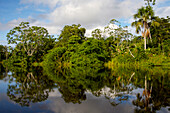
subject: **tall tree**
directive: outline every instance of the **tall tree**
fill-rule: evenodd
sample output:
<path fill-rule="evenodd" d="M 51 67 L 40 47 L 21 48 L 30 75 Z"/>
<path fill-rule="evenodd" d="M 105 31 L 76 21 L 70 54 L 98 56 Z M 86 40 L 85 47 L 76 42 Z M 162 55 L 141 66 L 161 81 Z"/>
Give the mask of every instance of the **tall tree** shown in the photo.
<path fill-rule="evenodd" d="M 43 45 L 44 41 L 42 40 L 45 38 L 49 38 L 51 37 L 46 29 L 42 27 L 32 26 L 30 28 L 29 22 L 21 22 L 21 24 L 20 25 L 16 27 L 11 30 L 10 31 L 7 35 L 8 44 L 17 44 L 17 45 L 19 44 L 24 50 L 28 56 L 32 56 L 37 50 L 39 46 Z"/>
<path fill-rule="evenodd" d="M 142 35 L 144 38 L 144 48 L 146 51 L 146 37 L 150 37 L 151 40 L 151 38 L 150 27 L 148 23 L 151 21 L 152 21 L 152 17 L 154 16 L 154 12 L 152 7 L 150 6 L 145 6 L 147 7 L 143 7 L 139 9 L 138 10 L 137 14 L 134 15 L 134 19 L 137 20 L 131 24 L 131 25 L 136 27 L 136 31 L 138 34 L 141 30 Z"/>

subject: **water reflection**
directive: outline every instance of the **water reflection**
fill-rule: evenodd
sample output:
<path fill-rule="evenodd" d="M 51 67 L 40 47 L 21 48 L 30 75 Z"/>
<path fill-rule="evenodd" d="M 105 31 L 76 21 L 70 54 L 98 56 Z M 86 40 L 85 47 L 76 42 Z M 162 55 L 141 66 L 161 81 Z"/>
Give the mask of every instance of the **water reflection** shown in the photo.
<path fill-rule="evenodd" d="M 62 98 L 66 101 L 64 102 L 80 103 L 82 103 L 80 102 L 86 99 L 86 97 L 85 92 L 88 90 L 92 92 L 100 89 L 103 87 L 108 79 L 106 78 L 110 75 L 106 72 L 108 71 L 103 71 L 103 69 L 86 67 L 73 67 L 71 68 L 62 70 L 62 69 L 57 70 L 53 70 L 49 71 L 49 69 L 46 70 L 47 74 L 51 80 L 55 81 L 60 87 L 59 86 L 59 90 L 62 95 Z"/>
<path fill-rule="evenodd" d="M 147 80 L 146 75 L 145 77 L 145 89 L 143 91 L 142 95 L 138 94 L 137 95 L 137 99 L 132 101 L 133 105 L 137 106 L 137 108 L 135 110 L 136 113 L 143 112 L 147 112 L 151 113 L 149 112 L 157 113 L 155 112 L 161 109 L 161 107 L 169 107 L 170 105 L 170 97 L 169 99 L 170 92 L 169 83 L 167 83 L 168 79 L 169 79 L 168 76 L 160 76 L 160 78 L 158 78 L 153 76 L 152 75 L 151 80 Z"/>
<path fill-rule="evenodd" d="M 22 69 L 18 67 L 9 68 L 12 74 L 8 74 L 9 82 L 7 91 L 7 95 L 13 102 L 17 103 L 22 106 L 30 106 L 31 103 L 43 102 L 49 99 L 51 103 L 46 104 L 50 107 L 52 103 L 58 103 L 55 105 L 62 107 L 71 106 L 79 104 L 82 106 L 89 103 L 90 105 L 89 95 L 93 100 L 96 105 L 100 103 L 101 107 L 104 98 L 105 101 L 103 106 L 109 109 L 112 107 L 119 108 L 127 106 L 130 106 L 125 109 L 129 109 L 129 112 L 133 112 L 137 113 L 142 112 L 152 112 L 161 111 L 163 107 L 168 110 L 170 101 L 169 97 L 170 93 L 170 86 L 169 82 L 170 80 L 169 73 L 168 69 L 164 69 L 159 67 L 151 69 L 149 68 L 140 68 L 136 69 L 131 67 L 127 68 L 122 67 L 110 69 L 95 67 L 94 68 L 88 67 L 72 67 L 64 69 L 62 68 L 56 68 L 54 69 L 46 67 L 43 69 L 39 67 L 26 69 Z M 7 76 L 3 73 L 8 72 L 4 67 L 1 75 L 3 80 L 4 75 Z M 49 95 L 53 94 L 54 96 L 49 98 Z M 63 102 L 61 99 L 64 99 L 64 104 Z M 57 91 L 60 94 L 56 94 Z M 106 103 L 110 104 L 106 106 Z M 108 111 L 109 113 L 113 111 Z M 97 98 L 97 102 L 95 102 Z"/>
<path fill-rule="evenodd" d="M 1 63 L 0 64 L 0 80 L 8 81 L 6 80 L 8 79 L 4 79 L 7 77 L 8 73 L 8 68 L 6 67 L 5 69 Z"/>
<path fill-rule="evenodd" d="M 108 100 L 109 98 L 111 105 L 115 106 L 124 102 L 125 101 L 129 101 L 129 99 L 132 95 L 136 95 L 136 101 L 135 99 L 132 101 L 133 105 L 137 106 L 138 107 L 134 110 L 137 112 L 143 111 L 154 112 L 157 110 L 160 110 L 161 107 L 165 107 L 169 106 L 170 101 L 168 96 L 170 92 L 169 85 L 168 80 L 169 82 L 169 71 L 165 69 L 157 68 L 152 69 L 148 68 L 143 68 L 137 69 L 133 68 L 129 69 L 125 68 L 117 68 L 109 70 L 99 68 L 80 67 L 76 67 L 69 69 L 69 71 L 64 70 L 64 72 L 60 72 L 61 76 L 57 76 L 58 78 L 53 79 L 55 77 L 51 77 L 60 87 L 59 90 L 62 95 L 62 96 L 66 102 L 81 103 L 79 102 L 85 99 L 85 94 L 84 96 L 85 91 L 91 92 L 93 95 L 98 96 L 104 95 Z M 138 88 L 142 88 L 143 90 L 144 91 L 138 93 L 133 90 Z M 59 71 L 55 70 L 53 74 L 48 76 L 54 76 Z M 160 94 L 159 90 L 160 92 L 161 90 L 162 95 L 158 95 L 156 94 Z M 158 85 L 162 86 L 158 90 Z M 164 85 L 166 85 L 166 88 L 163 88 Z M 157 101 L 160 97 L 161 99 Z M 167 82 L 162 82 L 165 81 Z M 154 90 L 157 89 L 156 91 Z"/>
<path fill-rule="evenodd" d="M 49 94 L 49 92 L 53 91 L 53 87 L 55 86 L 55 83 L 47 78 L 47 76 L 44 76 L 41 69 L 36 68 L 35 70 L 32 70 L 32 72 L 23 71 L 19 72 L 18 71 L 12 72 L 12 75 L 9 75 L 10 80 L 9 81 L 8 89 L 7 90 L 7 94 L 11 100 L 15 101 L 15 102 L 20 104 L 22 106 L 29 106 L 31 102 L 32 103 L 36 103 L 39 102 L 44 101 L 48 98 Z M 14 81 L 15 83 L 15 84 L 13 83 Z"/>

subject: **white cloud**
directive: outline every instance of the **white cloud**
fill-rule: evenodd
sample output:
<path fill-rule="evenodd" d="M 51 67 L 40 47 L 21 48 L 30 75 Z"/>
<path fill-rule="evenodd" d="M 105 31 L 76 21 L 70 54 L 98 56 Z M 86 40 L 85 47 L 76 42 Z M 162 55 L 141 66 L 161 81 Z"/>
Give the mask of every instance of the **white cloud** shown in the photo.
<path fill-rule="evenodd" d="M 44 17 L 46 17 L 52 24 L 61 28 L 65 25 L 67 24 L 71 25 L 72 24 L 80 24 L 87 29 L 87 34 L 91 33 L 91 30 L 96 28 L 99 26 L 103 28 L 107 25 L 110 20 L 114 18 L 117 19 L 124 18 L 128 18 L 134 14 L 135 9 L 136 9 L 141 6 L 142 6 L 143 2 L 140 0 L 126 0 L 122 1 L 112 0 L 75 0 L 69 1 L 71 0 L 64 0 L 59 2 L 61 2 L 61 3 L 60 7 L 56 7 L 53 11 L 48 14 L 45 14 Z"/>
<path fill-rule="evenodd" d="M 0 30 L 3 31 L 9 30 L 15 27 L 16 26 L 18 26 L 21 22 L 25 22 L 36 23 L 37 20 L 33 18 L 30 16 L 26 17 L 28 18 L 20 18 L 12 20 L 4 24 L 2 23 L 0 23 Z"/>
<path fill-rule="evenodd" d="M 89 25 L 97 24 L 104 25 L 113 18 L 127 18 L 133 14 L 134 9 L 135 9 L 140 5 L 141 7 L 142 3 L 140 1 L 136 2 L 136 0 L 128 0 L 120 2 L 121 1 L 113 0 L 85 0 L 87 1 L 81 0 L 71 0 L 73 1 L 68 0 L 64 0 L 61 6 L 56 8 L 54 11 L 47 15 L 51 21 L 57 24 L 64 24 L 79 23 L 83 25 Z"/>
<path fill-rule="evenodd" d="M 170 6 L 166 6 L 168 7 L 161 7 L 156 9 L 156 15 L 160 15 L 158 16 L 163 17 L 170 16 Z"/>
<path fill-rule="evenodd" d="M 15 19 L 4 24 L 2 23 L 0 23 L 0 30 L 3 31 L 9 30 L 13 28 L 15 26 L 19 24 L 20 22 L 25 21 L 25 19 L 19 18 L 17 19 Z"/>
<path fill-rule="evenodd" d="M 35 10 L 43 13 L 44 13 L 48 12 L 44 9 L 37 9 Z"/>
<path fill-rule="evenodd" d="M 28 21 L 33 25 L 41 26 L 47 28 L 50 33 L 53 34 L 60 34 L 60 32 L 65 25 L 80 24 L 87 29 L 87 36 L 90 36 L 92 30 L 96 29 L 97 28 L 103 29 L 109 22 L 113 18 L 118 20 L 124 18 L 125 22 L 123 23 L 127 22 L 129 25 L 133 20 L 133 16 L 137 11 L 137 9 L 144 5 L 144 1 L 142 0 L 20 0 L 20 4 L 31 5 L 36 5 L 39 7 L 34 10 L 39 9 L 41 9 L 41 15 L 37 15 L 33 17 L 32 17 L 28 15 L 28 17 L 24 19 L 20 18 L 10 21 L 5 24 L 0 23 L 0 30 L 8 30 L 19 24 L 22 21 Z M 161 7 L 155 8 L 156 12 L 156 14 L 164 16 L 169 14 L 170 10 L 169 6 L 165 7 Z M 47 6 L 52 9 L 44 11 L 42 6 Z M 158 0 L 157 6 L 158 2 L 159 4 L 168 0 Z"/>

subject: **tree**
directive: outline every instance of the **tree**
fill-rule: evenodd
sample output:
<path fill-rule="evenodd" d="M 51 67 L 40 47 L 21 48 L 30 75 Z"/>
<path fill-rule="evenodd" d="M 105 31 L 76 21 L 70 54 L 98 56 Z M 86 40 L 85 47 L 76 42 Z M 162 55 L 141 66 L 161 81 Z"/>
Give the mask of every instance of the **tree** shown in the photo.
<path fill-rule="evenodd" d="M 144 38 L 144 48 L 146 51 L 146 37 L 150 37 L 151 39 L 150 27 L 148 23 L 150 22 L 148 21 L 152 21 L 152 17 L 154 16 L 154 12 L 151 6 L 145 6 L 147 7 L 143 7 L 139 9 L 138 10 L 137 14 L 134 15 L 134 19 L 139 19 L 137 20 L 131 24 L 131 25 L 136 27 L 136 31 L 138 34 L 141 30 L 142 35 Z"/>
<path fill-rule="evenodd" d="M 61 33 L 58 39 L 59 40 L 57 44 L 59 45 L 63 45 L 61 46 L 65 45 L 64 46 L 68 44 L 68 41 L 71 36 L 75 36 L 79 38 L 81 38 L 81 40 L 84 40 L 85 39 L 85 35 L 84 37 L 86 30 L 85 28 L 80 28 L 81 25 L 79 24 L 77 25 L 73 24 L 72 26 L 66 25 L 61 32 Z"/>
<path fill-rule="evenodd" d="M 104 28 L 104 33 L 110 34 L 109 35 L 114 37 L 114 42 L 115 40 L 115 29 L 118 29 L 120 26 L 120 22 L 115 19 L 114 19 L 110 20 L 110 21 L 109 25 Z M 118 23 L 119 23 L 119 27 L 115 24 Z"/>
<path fill-rule="evenodd" d="M 55 46 L 56 42 L 55 43 L 56 38 L 48 37 L 50 38 L 43 38 L 42 40 L 43 44 L 40 45 L 35 53 L 33 57 L 34 57 L 34 58 L 37 62 L 41 62 L 43 60 L 43 56 L 49 52 L 49 50 L 50 50 Z"/>
<path fill-rule="evenodd" d="M 51 37 L 48 32 L 45 28 L 41 27 L 34 26 L 30 27 L 29 22 L 21 22 L 21 24 L 18 24 L 20 25 L 16 27 L 11 30 L 10 31 L 7 35 L 8 44 L 20 44 L 20 45 L 29 57 L 30 56 L 31 56 L 37 51 L 38 47 L 44 44 L 43 39 L 45 38 L 49 38 Z"/>
<path fill-rule="evenodd" d="M 154 19 L 157 23 L 158 25 L 159 23 L 159 26 L 153 25 L 151 25 L 151 31 L 153 39 L 153 46 L 155 47 L 159 47 L 159 48 L 164 51 L 163 52 L 165 51 L 163 50 L 168 49 L 164 52 L 168 53 L 169 53 L 169 48 L 168 50 L 169 46 L 168 47 L 169 43 L 166 44 L 166 42 L 168 42 L 170 34 L 170 25 L 169 21 L 170 23 L 170 19 L 169 17 L 165 18 L 154 17 Z M 164 46 L 165 45 L 167 46 Z"/>
<path fill-rule="evenodd" d="M 81 66 L 88 66 L 90 67 L 97 66 L 95 67 L 100 66 L 106 61 L 109 59 L 108 56 L 109 55 L 108 51 L 104 42 L 104 40 L 100 40 L 92 38 L 89 38 L 81 44 L 77 49 L 78 50 L 73 53 L 75 54 L 72 54 L 70 58 L 70 62 L 74 65 Z"/>

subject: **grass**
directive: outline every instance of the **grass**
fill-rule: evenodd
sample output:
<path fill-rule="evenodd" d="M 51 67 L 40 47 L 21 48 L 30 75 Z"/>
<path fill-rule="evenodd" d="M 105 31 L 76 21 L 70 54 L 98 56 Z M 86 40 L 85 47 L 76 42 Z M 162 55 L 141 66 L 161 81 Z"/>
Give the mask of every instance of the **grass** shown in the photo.
<path fill-rule="evenodd" d="M 133 66 L 137 67 L 146 66 L 165 66 L 169 67 L 170 65 L 170 57 L 167 57 L 163 55 L 157 55 L 150 57 L 147 59 L 142 59 L 139 61 L 134 61 L 130 62 L 130 61 L 119 62 L 118 58 L 116 57 L 114 58 L 110 61 L 104 64 L 106 68 L 107 67 L 111 68 L 116 67 L 126 67 Z"/>

